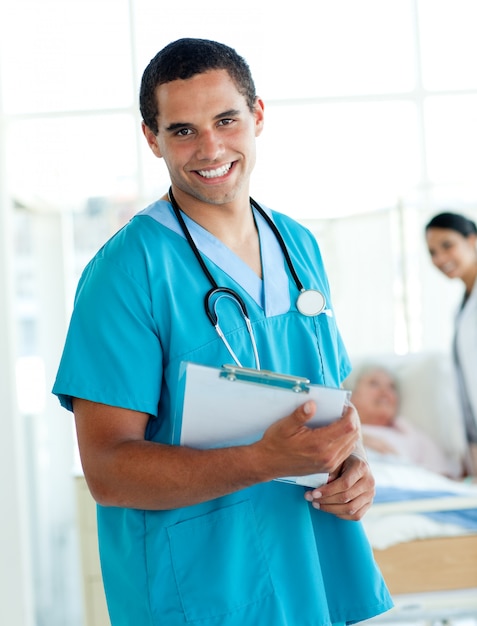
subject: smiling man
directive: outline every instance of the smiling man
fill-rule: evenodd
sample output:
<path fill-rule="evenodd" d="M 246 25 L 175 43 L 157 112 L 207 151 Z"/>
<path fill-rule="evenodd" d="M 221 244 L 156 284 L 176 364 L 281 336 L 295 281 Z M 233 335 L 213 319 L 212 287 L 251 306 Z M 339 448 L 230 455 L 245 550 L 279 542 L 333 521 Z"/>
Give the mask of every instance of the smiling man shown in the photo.
<path fill-rule="evenodd" d="M 250 178 L 256 159 L 255 143 L 264 126 L 264 104 L 257 96 L 248 65 L 233 49 L 210 40 L 184 39 L 169 44 L 153 58 L 143 74 L 140 99 L 144 135 L 154 155 L 166 162 L 171 182 L 169 193 L 142 211 L 104 245 L 87 266 L 80 281 L 65 347 L 54 389 L 63 405 L 74 412 L 84 474 L 98 506 L 98 529 L 103 576 L 112 625 L 146 626 L 196 624 L 222 626 L 319 626 L 363 620 L 387 610 L 392 604 L 359 521 L 372 503 L 375 485 L 362 451 L 358 416 L 351 405 L 330 425 L 316 429 L 306 426 L 316 407 L 309 401 L 268 428 L 256 443 L 203 450 L 178 445 L 174 436 L 181 424 L 179 373 L 185 360 L 218 367 L 232 359 L 243 365 L 307 377 L 314 383 L 338 387 L 349 371 L 349 362 L 334 319 L 327 280 L 317 243 L 310 232 L 289 218 L 260 205 L 249 197 Z M 300 476 L 320 472 L 329 474 L 329 482 L 313 490 L 273 480 L 282 476 Z M 209 321 L 220 312 L 223 335 Z M 249 330 L 241 313 L 251 321 Z"/>

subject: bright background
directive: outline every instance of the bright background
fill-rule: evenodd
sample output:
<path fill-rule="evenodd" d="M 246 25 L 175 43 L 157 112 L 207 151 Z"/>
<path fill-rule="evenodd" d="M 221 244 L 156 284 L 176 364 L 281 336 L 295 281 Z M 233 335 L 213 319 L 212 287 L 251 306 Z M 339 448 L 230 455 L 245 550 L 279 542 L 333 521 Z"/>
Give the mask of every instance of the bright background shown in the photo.
<path fill-rule="evenodd" d="M 0 540 L 0 622 L 13 626 L 78 626 L 83 623 L 72 474 L 78 469 L 71 418 L 50 394 L 79 273 L 94 251 L 135 212 L 162 194 L 169 184 L 164 166 L 150 153 L 141 134 L 137 98 L 140 76 L 149 59 L 168 42 L 182 36 L 213 38 L 235 47 L 250 63 L 259 94 L 266 102 L 266 129 L 258 141 L 258 161 L 251 194 L 269 206 L 298 218 L 314 231 L 323 249 L 339 323 L 352 357 L 380 352 L 449 351 L 452 334 L 452 316 L 461 295 L 461 287 L 439 276 L 428 261 L 422 227 L 433 213 L 449 208 L 477 218 L 477 71 L 476 4 L 474 0 L 277 0 L 271 5 L 244 0 L 240 3 L 136 0 L 4 0 L 0 5 L 0 390 L 3 431 L 0 447 L 0 495 L 3 506 Z"/>

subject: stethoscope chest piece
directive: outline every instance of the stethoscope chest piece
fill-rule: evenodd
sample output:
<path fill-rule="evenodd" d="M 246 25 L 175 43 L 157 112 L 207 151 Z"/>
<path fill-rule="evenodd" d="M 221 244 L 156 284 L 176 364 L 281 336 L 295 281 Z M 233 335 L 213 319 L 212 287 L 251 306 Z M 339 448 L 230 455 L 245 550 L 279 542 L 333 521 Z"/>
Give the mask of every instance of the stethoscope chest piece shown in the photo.
<path fill-rule="evenodd" d="M 312 289 L 303 289 L 300 293 L 297 299 L 296 304 L 298 311 L 302 314 L 310 317 L 318 315 L 324 310 L 326 303 L 324 295 L 320 291 Z"/>

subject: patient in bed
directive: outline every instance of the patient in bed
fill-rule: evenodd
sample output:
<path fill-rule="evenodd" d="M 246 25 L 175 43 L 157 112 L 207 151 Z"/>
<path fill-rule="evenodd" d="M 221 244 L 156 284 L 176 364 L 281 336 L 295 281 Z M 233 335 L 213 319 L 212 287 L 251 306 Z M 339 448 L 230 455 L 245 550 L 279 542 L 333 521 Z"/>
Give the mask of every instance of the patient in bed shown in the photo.
<path fill-rule="evenodd" d="M 345 382 L 344 386 L 352 392 L 351 400 L 360 415 L 364 443 L 369 452 L 406 461 L 451 478 L 461 478 L 462 468 L 453 460 L 447 457 L 434 440 L 399 413 L 400 403 L 400 394 L 397 381 L 392 372 L 381 365 L 369 363 L 355 369 Z"/>

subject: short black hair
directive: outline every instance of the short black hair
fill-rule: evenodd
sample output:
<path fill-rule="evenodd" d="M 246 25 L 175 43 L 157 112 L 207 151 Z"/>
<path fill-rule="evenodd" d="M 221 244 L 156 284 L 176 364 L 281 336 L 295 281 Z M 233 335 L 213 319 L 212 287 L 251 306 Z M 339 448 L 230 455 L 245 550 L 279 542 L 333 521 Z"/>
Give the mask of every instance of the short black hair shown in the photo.
<path fill-rule="evenodd" d="M 167 45 L 150 61 L 143 74 L 140 89 L 140 111 L 144 122 L 156 135 L 158 131 L 158 123 L 157 118 L 159 114 L 155 91 L 157 86 L 179 79 L 187 79 L 199 74 L 212 70 L 223 69 L 227 71 L 239 91 L 245 98 L 249 109 L 253 113 L 256 100 L 256 90 L 249 66 L 243 58 L 232 48 L 224 44 L 209 40 L 193 38 L 182 38 Z"/>
<path fill-rule="evenodd" d="M 474 221 L 471 220 L 463 215 L 449 211 L 436 214 L 427 224 L 425 228 L 426 231 L 432 228 L 448 229 L 456 231 L 465 237 L 475 234 L 477 234 L 477 227 Z"/>

